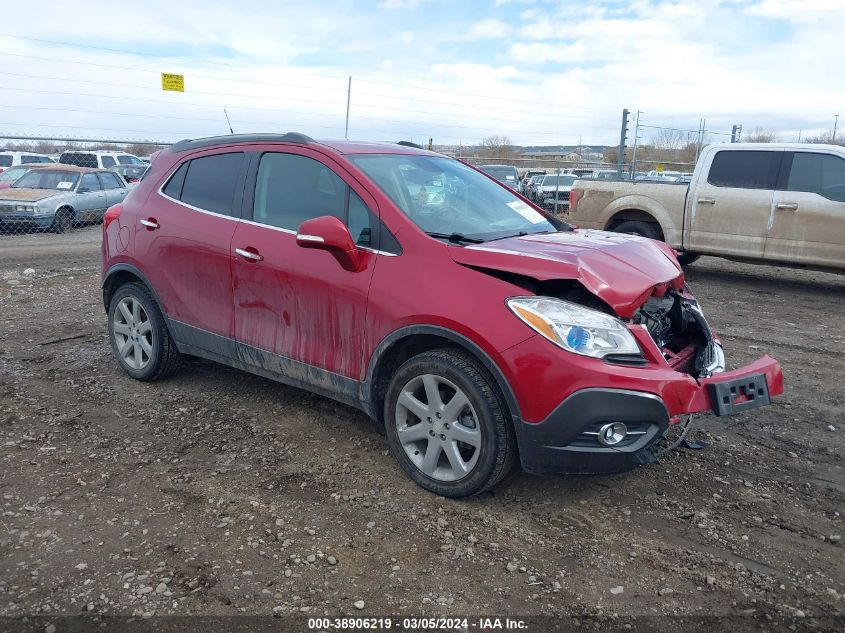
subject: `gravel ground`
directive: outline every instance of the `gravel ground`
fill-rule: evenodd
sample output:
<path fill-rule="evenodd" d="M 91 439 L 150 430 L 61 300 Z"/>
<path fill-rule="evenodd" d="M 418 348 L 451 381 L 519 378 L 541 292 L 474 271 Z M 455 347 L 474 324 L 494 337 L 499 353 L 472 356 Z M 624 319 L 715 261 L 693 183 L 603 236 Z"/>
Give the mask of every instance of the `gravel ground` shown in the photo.
<path fill-rule="evenodd" d="M 710 444 L 705 450 L 672 453 L 657 464 L 616 476 L 539 478 L 517 473 L 482 497 L 457 502 L 433 496 L 410 483 L 388 453 L 384 438 L 363 414 L 323 398 L 204 361 L 191 360 L 176 377 L 157 384 L 137 383 L 123 374 L 110 356 L 96 273 L 52 274 L 8 272 L 0 276 L 0 503 L 0 615 L 342 615 L 538 615 L 597 619 L 636 616 L 748 616 L 745 621 L 812 628 L 844 616 L 842 439 L 845 432 L 845 277 L 736 264 L 705 257 L 687 274 L 735 367 L 768 352 L 784 365 L 786 392 L 774 405 L 725 421 L 703 416 L 693 438 Z M 665 618 L 663 630 L 689 630 L 683 619 Z"/>

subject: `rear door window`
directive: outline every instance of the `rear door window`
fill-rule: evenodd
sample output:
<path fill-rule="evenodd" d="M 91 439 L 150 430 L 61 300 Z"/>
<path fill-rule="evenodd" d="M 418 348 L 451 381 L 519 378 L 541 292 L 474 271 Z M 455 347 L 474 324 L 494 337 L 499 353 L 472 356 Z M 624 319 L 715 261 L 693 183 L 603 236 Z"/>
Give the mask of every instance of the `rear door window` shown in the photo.
<path fill-rule="evenodd" d="M 727 150 L 717 152 L 711 165 L 708 180 L 710 184 L 718 187 L 775 190 L 783 152 L 759 150 Z"/>
<path fill-rule="evenodd" d="M 12 165 L 13 160 L 12 156 L 8 155 L 0 155 L 0 167 L 11 167 Z"/>
<path fill-rule="evenodd" d="M 116 163 L 115 159 L 111 156 L 103 156 L 101 157 L 102 163 L 102 167 L 107 168 L 113 167 Z"/>
<path fill-rule="evenodd" d="M 786 190 L 814 193 L 834 201 L 845 202 L 845 159 L 834 155 L 808 152 L 796 152 L 793 157 L 788 179 L 786 185 Z"/>
<path fill-rule="evenodd" d="M 80 185 L 80 190 L 85 189 L 89 191 L 97 191 L 102 190 L 96 173 L 88 173 L 83 175 Z"/>
<path fill-rule="evenodd" d="M 186 204 L 204 210 L 228 216 L 238 215 L 233 209 L 236 184 L 239 178 L 244 153 L 226 153 L 208 156 L 191 160 L 187 167 L 179 199 Z M 166 187 L 164 192 L 169 195 Z"/>
<path fill-rule="evenodd" d="M 109 190 L 110 189 L 114 189 L 122 187 L 122 186 L 115 175 L 111 173 L 101 172 L 98 176 L 103 189 Z"/>

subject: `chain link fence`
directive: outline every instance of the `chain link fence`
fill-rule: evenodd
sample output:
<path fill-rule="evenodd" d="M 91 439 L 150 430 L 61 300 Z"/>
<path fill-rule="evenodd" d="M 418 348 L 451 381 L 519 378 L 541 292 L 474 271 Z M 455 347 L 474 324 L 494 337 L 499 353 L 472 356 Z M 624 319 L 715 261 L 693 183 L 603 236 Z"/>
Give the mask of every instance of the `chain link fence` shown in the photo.
<path fill-rule="evenodd" d="M 0 138 L 0 275 L 8 279 L 27 274 L 87 269 L 96 269 L 99 265 L 101 241 L 101 223 L 106 210 L 123 199 L 148 167 L 149 156 L 166 145 L 159 143 L 122 143 L 91 139 L 11 138 Z"/>

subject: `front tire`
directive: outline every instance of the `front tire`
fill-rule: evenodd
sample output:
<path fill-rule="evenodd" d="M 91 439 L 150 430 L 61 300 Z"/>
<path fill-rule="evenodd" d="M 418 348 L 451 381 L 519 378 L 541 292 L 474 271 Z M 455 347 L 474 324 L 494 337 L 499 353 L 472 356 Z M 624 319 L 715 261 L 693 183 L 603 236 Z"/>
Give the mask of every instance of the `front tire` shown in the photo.
<path fill-rule="evenodd" d="M 438 495 L 456 498 L 478 494 L 492 487 L 508 474 L 514 465 L 516 454 L 514 434 L 503 398 L 492 376 L 473 356 L 463 350 L 442 349 L 422 353 L 408 360 L 399 368 L 391 381 L 386 395 L 384 415 L 386 436 L 392 453 L 408 476 L 420 486 Z"/>
<path fill-rule="evenodd" d="M 682 252 L 678 254 L 677 258 L 679 262 L 682 266 L 686 266 L 691 264 L 698 260 L 702 256 L 696 253 L 688 252 Z"/>
<path fill-rule="evenodd" d="M 72 209 L 62 208 L 57 211 L 52 223 L 52 230 L 56 233 L 66 233 L 72 230 L 74 218 Z"/>
<path fill-rule="evenodd" d="M 631 234 L 657 240 L 661 239 L 657 228 L 651 223 L 639 221 L 623 221 L 613 229 L 615 232 Z"/>
<path fill-rule="evenodd" d="M 150 382 L 164 378 L 172 374 L 179 366 L 181 356 L 169 332 L 163 316 L 155 299 L 147 287 L 137 282 L 131 282 L 120 287 L 111 298 L 108 311 L 108 328 L 113 354 L 124 371 L 131 377 L 144 382 Z"/>

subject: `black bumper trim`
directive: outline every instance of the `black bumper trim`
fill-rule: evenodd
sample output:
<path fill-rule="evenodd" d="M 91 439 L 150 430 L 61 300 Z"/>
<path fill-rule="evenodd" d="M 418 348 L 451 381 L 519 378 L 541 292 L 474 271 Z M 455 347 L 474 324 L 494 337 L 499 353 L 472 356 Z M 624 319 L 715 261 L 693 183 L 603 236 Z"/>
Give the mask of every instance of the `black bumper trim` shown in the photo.
<path fill-rule="evenodd" d="M 663 436 L 669 424 L 668 412 L 661 398 L 653 394 L 628 390 L 601 388 L 587 388 L 570 395 L 541 423 L 517 422 L 516 433 L 522 467 L 527 472 L 537 474 L 563 473 L 594 474 L 621 472 L 655 460 L 651 447 Z M 605 422 L 649 422 L 649 431 L 628 445 L 618 448 L 602 446 L 597 443 L 595 447 L 571 446 L 572 442 L 590 425 Z"/>

